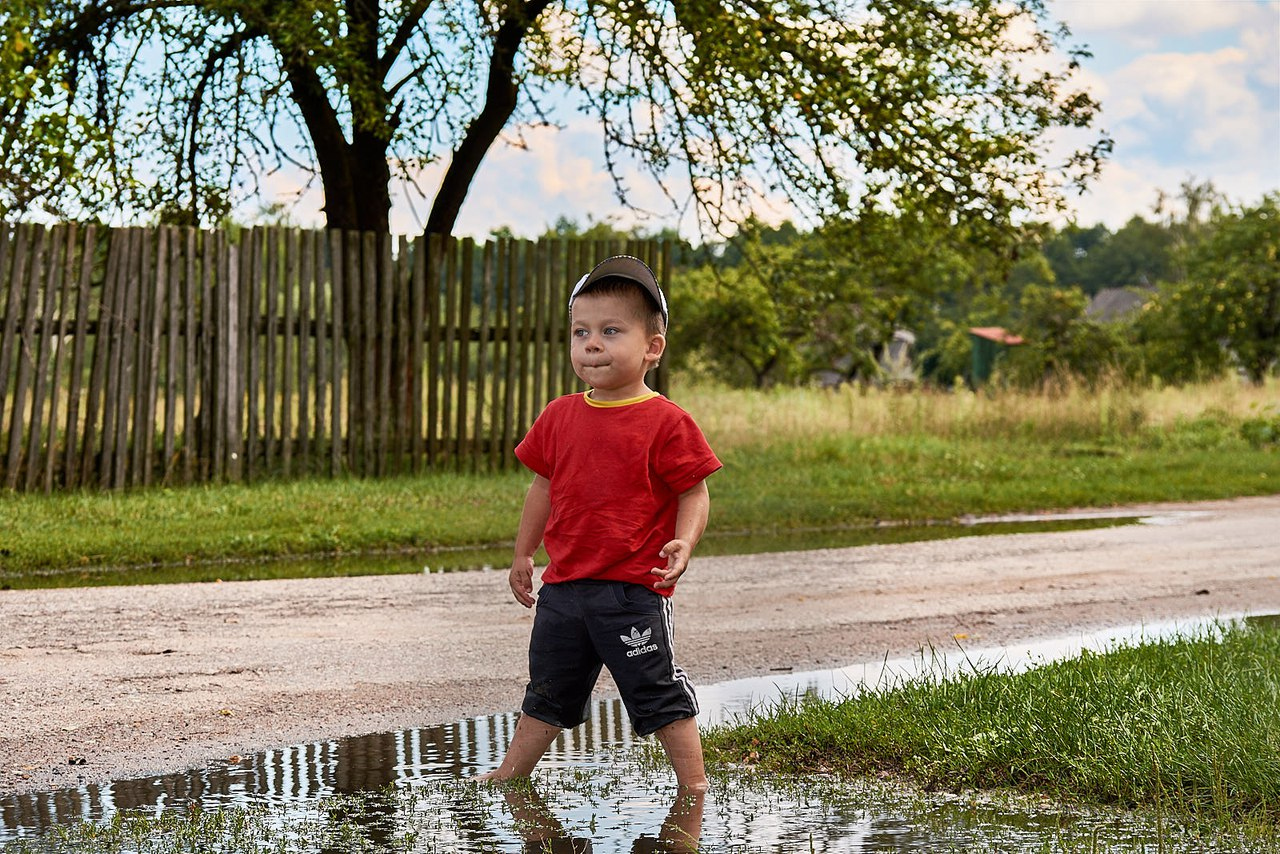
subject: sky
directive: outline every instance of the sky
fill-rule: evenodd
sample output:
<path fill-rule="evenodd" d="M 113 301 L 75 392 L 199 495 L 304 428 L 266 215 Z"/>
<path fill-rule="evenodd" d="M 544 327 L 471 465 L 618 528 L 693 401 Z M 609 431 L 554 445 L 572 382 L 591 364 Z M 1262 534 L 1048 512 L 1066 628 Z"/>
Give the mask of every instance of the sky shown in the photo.
<path fill-rule="evenodd" d="M 1264 192 L 1280 190 L 1280 0 L 1045 0 L 1051 16 L 1071 28 L 1070 45 L 1086 47 L 1094 56 L 1083 63 L 1080 81 L 1103 106 L 1098 126 L 1114 138 L 1114 149 L 1100 177 L 1085 195 L 1070 197 L 1070 214 L 1055 223 L 1104 224 L 1116 230 L 1132 217 L 1157 218 L 1154 208 L 1161 192 L 1175 196 L 1184 181 L 1209 181 L 1234 204 L 1258 202 Z M 541 128 L 525 133 L 522 147 L 501 144 L 489 152 L 462 208 L 456 234 L 482 237 L 503 226 L 520 236 L 536 236 L 562 216 L 583 225 L 604 220 L 624 228 L 639 224 L 651 230 L 673 226 L 689 237 L 697 237 L 696 223 L 673 212 L 652 181 L 637 174 L 628 182 L 644 205 L 660 215 L 640 218 L 619 206 L 601 155 L 602 144 L 595 123 L 584 115 L 565 113 L 560 128 Z M 430 202 L 397 191 L 392 212 L 392 231 L 406 234 L 420 231 Z M 320 224 L 318 190 L 303 198 L 293 212 L 301 224 Z M 1056 143 L 1066 152 L 1072 140 L 1066 137 Z M 423 186 L 430 188 L 434 175 L 424 174 Z"/>

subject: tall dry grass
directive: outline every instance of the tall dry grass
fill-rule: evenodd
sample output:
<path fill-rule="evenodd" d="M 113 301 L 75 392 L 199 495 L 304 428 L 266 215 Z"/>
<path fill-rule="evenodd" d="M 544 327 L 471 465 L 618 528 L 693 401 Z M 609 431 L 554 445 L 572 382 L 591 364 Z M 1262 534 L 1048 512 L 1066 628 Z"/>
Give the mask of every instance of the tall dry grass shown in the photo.
<path fill-rule="evenodd" d="M 792 442 L 835 435 L 856 436 L 928 435 L 951 438 L 988 438 L 1017 437 L 1072 441 L 1123 437 L 1147 429 L 1162 429 L 1206 414 L 1236 420 L 1280 407 L 1280 380 L 1256 387 L 1231 378 L 1190 387 L 1134 388 L 1116 384 L 1096 389 L 1071 384 L 1049 392 L 896 390 L 846 385 L 836 389 L 798 388 L 743 390 L 677 379 L 672 384 L 671 397 L 692 413 L 718 449 L 766 444 L 778 440 Z"/>

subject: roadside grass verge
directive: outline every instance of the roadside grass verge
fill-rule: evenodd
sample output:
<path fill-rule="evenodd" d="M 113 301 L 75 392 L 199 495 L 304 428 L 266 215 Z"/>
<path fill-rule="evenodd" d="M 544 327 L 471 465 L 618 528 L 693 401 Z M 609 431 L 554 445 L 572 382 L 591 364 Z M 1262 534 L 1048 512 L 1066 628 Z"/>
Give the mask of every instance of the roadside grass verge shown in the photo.
<path fill-rule="evenodd" d="M 1114 647 L 1015 674 L 979 663 L 954 674 L 929 673 L 838 700 L 799 696 L 756 711 L 740 725 L 716 727 L 704 737 L 709 756 L 719 763 L 748 763 L 790 775 L 830 773 L 846 776 L 886 773 L 903 776 L 927 790 L 1007 789 L 1048 795 L 1056 801 L 1112 805 L 1186 817 L 1211 827 L 1241 830 L 1274 843 L 1280 830 L 1280 631 L 1234 623 L 1184 637 Z"/>
<path fill-rule="evenodd" d="M 748 392 L 692 386 L 672 395 L 697 416 L 726 466 L 710 480 L 714 507 L 703 554 L 893 541 L 944 534 L 943 524 L 971 515 L 1269 494 L 1280 491 L 1280 410 L 1275 415 L 1249 387 L 1222 385 L 1149 399 L 1124 391 L 1046 395 L 985 395 L 803 390 Z M 315 480 L 131 491 L 118 493 L 0 494 L 0 587 L 65 585 L 385 572 L 506 564 L 529 474 L 516 471 L 494 474 L 436 473 L 379 480 Z M 222 572 L 208 567 L 227 560 L 260 564 Z M 260 562 L 304 555 L 325 560 L 284 562 L 267 569 Z M 931 527 L 904 532 L 911 522 Z"/>

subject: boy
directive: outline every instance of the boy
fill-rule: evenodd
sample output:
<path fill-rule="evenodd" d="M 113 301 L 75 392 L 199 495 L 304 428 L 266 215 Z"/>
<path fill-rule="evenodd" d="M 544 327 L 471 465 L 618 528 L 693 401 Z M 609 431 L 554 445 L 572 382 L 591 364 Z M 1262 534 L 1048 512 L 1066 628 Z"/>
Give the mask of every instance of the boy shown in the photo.
<path fill-rule="evenodd" d="M 500 766 L 482 780 L 527 776 L 562 729 L 585 721 L 591 694 L 602 665 L 609 668 L 638 735 L 656 734 L 666 751 L 680 786 L 697 793 L 707 789 L 693 688 L 673 659 L 670 596 L 706 526 L 710 503 L 704 478 L 722 467 L 690 415 L 646 386 L 645 374 L 658 364 L 666 345 L 667 303 L 652 271 L 640 259 L 617 255 L 601 262 L 575 285 L 570 297 L 571 364 L 590 391 L 552 400 L 516 449 L 517 458 L 536 474 L 523 506 L 509 582 L 518 603 L 533 607 L 533 555 L 544 541 L 550 561 L 543 573 L 529 649 L 530 679 L 512 742 Z"/>

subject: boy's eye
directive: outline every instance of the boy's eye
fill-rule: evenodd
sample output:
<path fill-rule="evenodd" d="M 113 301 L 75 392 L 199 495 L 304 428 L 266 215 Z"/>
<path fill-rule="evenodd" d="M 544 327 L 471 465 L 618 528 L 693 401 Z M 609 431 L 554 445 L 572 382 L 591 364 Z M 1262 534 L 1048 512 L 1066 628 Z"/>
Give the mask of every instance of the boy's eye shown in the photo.
<path fill-rule="evenodd" d="M 619 331 L 617 327 L 606 327 L 604 331 L 605 335 L 617 334 Z"/>

